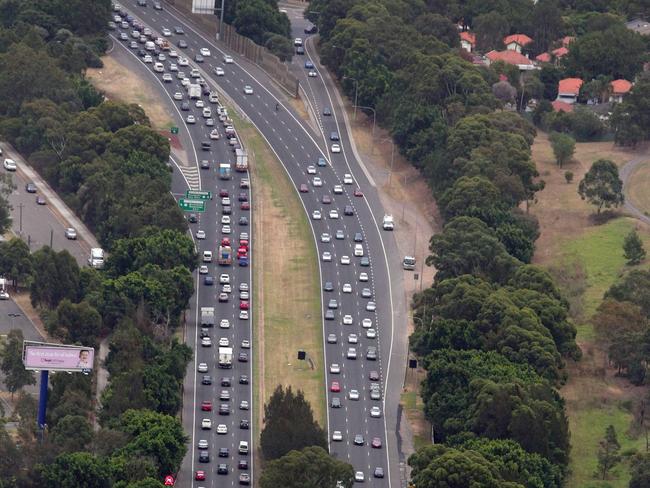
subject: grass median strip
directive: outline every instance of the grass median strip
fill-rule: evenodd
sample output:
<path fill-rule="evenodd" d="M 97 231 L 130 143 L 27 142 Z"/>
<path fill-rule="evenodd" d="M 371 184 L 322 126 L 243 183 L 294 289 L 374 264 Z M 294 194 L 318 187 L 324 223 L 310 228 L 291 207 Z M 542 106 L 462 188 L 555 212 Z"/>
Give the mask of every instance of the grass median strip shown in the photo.
<path fill-rule="evenodd" d="M 257 346 L 254 366 L 255 382 L 255 404 L 261 420 L 264 404 L 278 384 L 303 390 L 314 411 L 314 417 L 325 427 L 323 345 L 318 260 L 311 230 L 299 198 L 283 168 L 265 141 L 252 125 L 233 114 L 232 118 L 247 147 L 252 175 L 254 222 L 253 260 L 254 312 L 255 342 Z M 298 349 L 307 351 L 307 361 L 297 360 Z M 256 435 L 259 435 L 260 421 L 256 427 Z"/>

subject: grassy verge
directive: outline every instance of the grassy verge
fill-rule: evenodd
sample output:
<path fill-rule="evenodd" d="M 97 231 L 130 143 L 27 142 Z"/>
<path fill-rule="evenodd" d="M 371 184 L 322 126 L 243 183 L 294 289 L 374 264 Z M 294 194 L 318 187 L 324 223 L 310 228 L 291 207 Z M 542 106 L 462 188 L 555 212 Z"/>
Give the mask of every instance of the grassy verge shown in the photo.
<path fill-rule="evenodd" d="M 628 197 L 634 204 L 638 208 L 647 215 L 650 215 L 650 194 L 647 190 L 650 186 L 650 162 L 645 162 L 638 165 L 634 172 L 630 176 L 629 180 Z"/>
<path fill-rule="evenodd" d="M 262 418 L 263 404 L 279 384 L 303 390 L 314 411 L 315 417 L 322 426 L 326 425 L 325 406 L 322 327 L 318 261 L 311 231 L 301 203 L 280 163 L 252 125 L 233 114 L 234 121 L 247 145 L 251 159 L 255 233 L 254 242 L 254 282 L 255 296 L 259 298 L 254 301 L 254 335 L 257 346 L 254 375 L 257 381 L 254 396 L 258 420 Z M 300 348 L 306 350 L 311 361 L 297 361 L 297 352 Z M 257 422 L 255 435 L 259 435 L 261 422 Z"/>

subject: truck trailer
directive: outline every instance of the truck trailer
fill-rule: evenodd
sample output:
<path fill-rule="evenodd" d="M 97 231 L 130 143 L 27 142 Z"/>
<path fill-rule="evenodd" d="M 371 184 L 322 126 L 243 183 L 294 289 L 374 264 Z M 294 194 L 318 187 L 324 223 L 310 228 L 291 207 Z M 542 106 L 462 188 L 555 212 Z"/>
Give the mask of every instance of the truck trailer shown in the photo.
<path fill-rule="evenodd" d="M 230 347 L 219 347 L 218 354 L 219 352 L 218 361 L 218 367 L 224 369 L 228 369 L 232 367 L 232 357 L 233 349 Z"/>
<path fill-rule="evenodd" d="M 221 245 L 223 246 L 219 246 L 218 253 L 218 261 L 219 265 L 226 266 L 232 264 L 232 257 L 233 255 L 231 246 L 225 246 Z"/>
<path fill-rule="evenodd" d="M 248 157 L 247 152 L 243 149 L 235 149 L 236 161 L 236 172 L 246 172 L 248 169 Z"/>
<path fill-rule="evenodd" d="M 198 84 L 188 84 L 187 87 L 188 95 L 190 99 L 197 99 L 201 98 L 201 86 Z"/>
<path fill-rule="evenodd" d="M 213 327 L 215 323 L 215 307 L 201 307 L 201 327 Z"/>
<path fill-rule="evenodd" d="M 220 179 L 224 180 L 228 180 L 231 179 L 231 167 L 229 163 L 220 163 L 219 166 L 219 175 Z"/>

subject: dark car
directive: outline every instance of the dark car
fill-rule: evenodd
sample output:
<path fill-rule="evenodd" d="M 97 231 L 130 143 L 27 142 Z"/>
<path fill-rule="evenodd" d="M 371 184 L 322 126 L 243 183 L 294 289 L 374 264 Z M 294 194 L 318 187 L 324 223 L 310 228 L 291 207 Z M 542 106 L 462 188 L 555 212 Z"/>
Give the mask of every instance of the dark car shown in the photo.
<path fill-rule="evenodd" d="M 227 475 L 229 471 L 228 469 L 228 465 L 226 464 L 219 464 L 217 470 L 217 474 L 223 475 Z"/>
<path fill-rule="evenodd" d="M 330 140 L 333 141 L 339 141 L 340 139 L 339 135 L 337 132 L 333 131 L 330 135 Z"/>
<path fill-rule="evenodd" d="M 219 411 L 219 415 L 230 415 L 230 405 L 226 404 L 220 404 Z"/>
<path fill-rule="evenodd" d="M 212 379 L 210 375 L 203 375 L 202 380 L 202 384 L 205 385 L 211 385 L 212 383 Z"/>
<path fill-rule="evenodd" d="M 185 102 L 187 101 L 183 102 L 182 102 L 180 107 L 182 111 L 189 111 L 190 109 L 190 107 L 189 102 Z"/>
<path fill-rule="evenodd" d="M 229 457 L 229 449 L 224 447 L 220 447 L 222 448 L 219 448 L 218 455 L 220 457 Z"/>
<path fill-rule="evenodd" d="M 176 26 L 175 28 L 174 26 L 174 33 L 178 35 L 182 35 L 184 34 L 184 30 L 180 26 Z"/>
<path fill-rule="evenodd" d="M 248 357 L 247 353 L 243 352 L 240 352 L 238 356 L 238 361 L 241 362 L 248 362 Z"/>
<path fill-rule="evenodd" d="M 209 331 L 207 328 L 203 327 L 201 330 L 200 336 L 201 338 L 208 337 L 210 336 Z"/>
<path fill-rule="evenodd" d="M 46 202 L 45 198 L 39 195 L 39 196 L 36 197 L 36 203 L 39 205 L 45 205 L 46 203 Z"/>
<path fill-rule="evenodd" d="M 239 382 L 241 384 L 249 384 L 249 379 L 247 375 L 240 375 Z"/>
<path fill-rule="evenodd" d="M 214 277 L 210 276 L 211 275 L 206 275 L 204 278 L 204 285 L 208 286 L 212 286 L 214 283 Z"/>
<path fill-rule="evenodd" d="M 300 46 L 296 48 L 296 54 L 299 55 L 304 55 L 305 53 L 304 47 Z"/>
<path fill-rule="evenodd" d="M 323 204 L 331 204 L 332 200 L 330 196 L 328 195 L 323 195 L 322 200 L 321 200 Z"/>
<path fill-rule="evenodd" d="M 354 210 L 352 206 L 350 205 L 346 205 L 344 209 L 344 213 L 346 216 L 350 216 L 354 215 Z"/>
<path fill-rule="evenodd" d="M 187 48 L 188 46 L 187 42 L 184 40 L 182 39 L 178 41 L 177 46 L 180 48 Z"/>
<path fill-rule="evenodd" d="M 238 198 L 239 201 L 248 201 L 248 196 L 247 192 L 240 192 Z"/>
<path fill-rule="evenodd" d="M 356 232 L 354 236 L 354 242 L 359 242 L 357 243 L 363 242 L 363 236 L 360 232 Z"/>
<path fill-rule="evenodd" d="M 309 61 L 305 61 L 304 65 L 305 69 L 313 69 L 314 67 L 314 66 L 313 62 Z"/>
<path fill-rule="evenodd" d="M 375 370 L 371 370 L 373 371 L 370 371 L 368 377 L 370 381 L 379 381 L 380 377 L 379 372 Z"/>
<path fill-rule="evenodd" d="M 249 421 L 247 419 L 243 419 L 241 420 L 240 421 L 240 429 L 248 430 L 250 427 Z"/>
<path fill-rule="evenodd" d="M 327 281 L 326 283 L 325 281 L 324 288 L 323 286 L 324 291 L 330 292 L 334 290 L 332 282 Z"/>
<path fill-rule="evenodd" d="M 36 193 L 37 191 L 36 185 L 32 182 L 28 182 L 25 187 L 25 190 L 29 193 Z"/>
<path fill-rule="evenodd" d="M 210 461 L 209 452 L 207 451 L 200 451 L 199 454 L 199 462 L 204 463 L 209 463 Z"/>
<path fill-rule="evenodd" d="M 323 110 L 323 115 L 326 116 L 331 116 L 332 114 L 331 109 L 328 107 L 324 107 Z"/>
<path fill-rule="evenodd" d="M 239 220 L 239 225 L 246 226 L 247 226 L 249 222 L 247 217 L 242 216 Z"/>
<path fill-rule="evenodd" d="M 232 207 L 230 206 L 224 206 L 222 209 L 223 214 L 226 215 L 230 215 L 232 212 Z"/>
<path fill-rule="evenodd" d="M 231 385 L 231 379 L 227 377 L 222 377 L 220 383 L 222 387 L 230 387 Z"/>
<path fill-rule="evenodd" d="M 367 267 L 371 266 L 370 265 L 369 257 L 365 256 L 361 258 L 360 262 L 360 266 Z"/>
<path fill-rule="evenodd" d="M 201 144 L 201 149 L 204 151 L 210 151 L 211 149 L 211 142 L 209 141 L 202 141 Z"/>
<path fill-rule="evenodd" d="M 324 318 L 329 321 L 331 320 L 335 320 L 335 314 L 333 310 L 328 310 L 325 312 L 325 316 Z"/>
<path fill-rule="evenodd" d="M 202 93 L 203 91 L 203 95 L 207 96 L 210 95 L 211 91 L 210 87 L 208 85 L 204 85 L 203 88 Z"/>
<path fill-rule="evenodd" d="M 188 217 L 188 221 L 191 223 L 197 223 L 198 221 L 197 215 L 193 213 L 190 213 Z"/>
<path fill-rule="evenodd" d="M 383 468 L 379 467 L 376 467 L 374 471 L 374 477 L 377 478 L 384 478 L 384 472 Z"/>
<path fill-rule="evenodd" d="M 238 469 L 243 470 L 248 470 L 249 465 L 247 460 L 241 459 L 243 460 L 239 460 L 238 465 Z"/>
<path fill-rule="evenodd" d="M 147 52 L 143 49 L 139 49 L 137 52 L 138 56 L 142 58 L 147 55 Z"/>
<path fill-rule="evenodd" d="M 195 62 L 199 63 L 203 63 L 204 61 L 204 59 L 202 55 L 198 54 L 196 54 L 194 58 Z"/>
<path fill-rule="evenodd" d="M 312 27 L 305 27 L 304 32 L 306 34 L 313 34 L 317 32 L 317 27 L 314 25 L 310 26 Z"/>
<path fill-rule="evenodd" d="M 201 169 L 208 170 L 210 169 L 210 162 L 207 160 L 202 160 L 200 164 Z"/>

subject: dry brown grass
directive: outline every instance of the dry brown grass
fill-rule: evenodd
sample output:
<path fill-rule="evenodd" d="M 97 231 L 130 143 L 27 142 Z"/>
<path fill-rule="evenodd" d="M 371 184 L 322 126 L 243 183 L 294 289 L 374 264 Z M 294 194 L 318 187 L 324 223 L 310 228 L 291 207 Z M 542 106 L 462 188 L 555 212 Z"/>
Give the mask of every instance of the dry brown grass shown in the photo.
<path fill-rule="evenodd" d="M 101 91 L 110 99 L 114 99 L 126 103 L 132 103 L 142 106 L 150 120 L 153 127 L 157 129 L 167 129 L 172 125 L 172 117 L 165 104 L 160 101 L 153 91 L 149 90 L 150 80 L 145 80 L 136 73 L 129 70 L 109 56 L 102 57 L 104 67 L 96 69 L 88 69 L 86 75 L 97 89 Z"/>
<path fill-rule="evenodd" d="M 650 191 L 647 190 L 650 188 L 650 161 L 639 164 L 629 177 L 629 184 L 627 188 L 627 196 L 629 199 L 636 207 L 647 215 L 650 215 Z"/>

